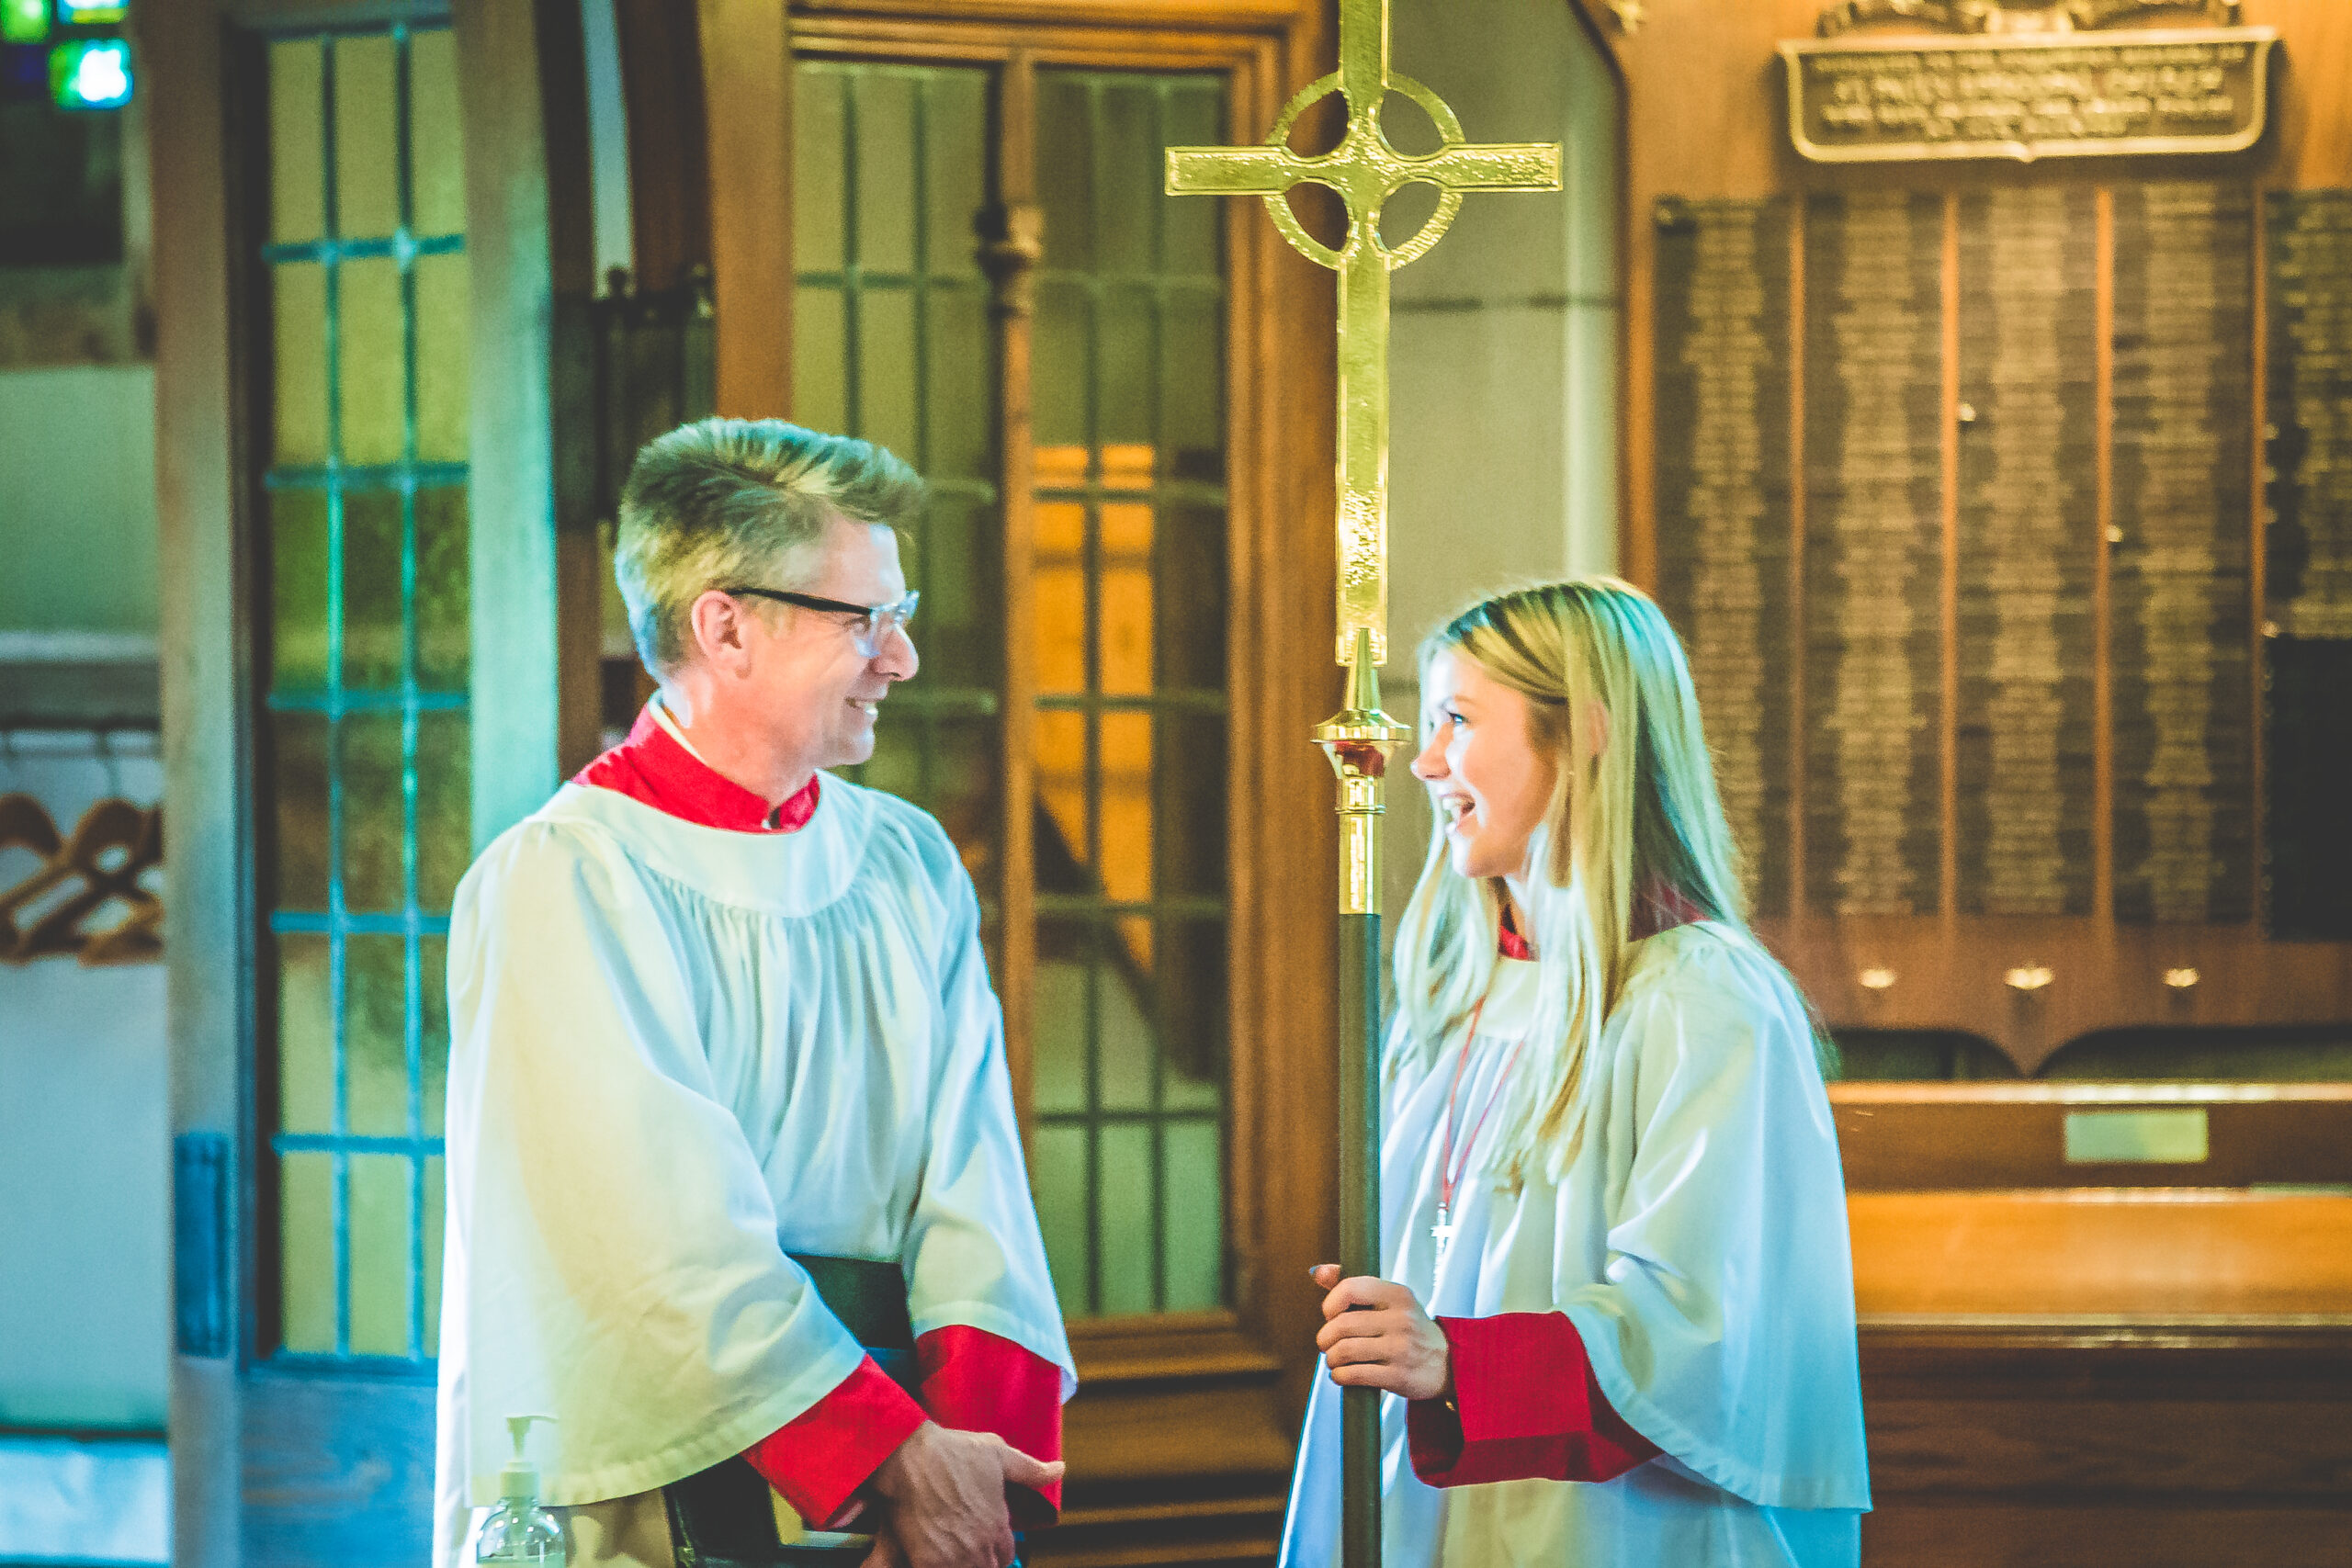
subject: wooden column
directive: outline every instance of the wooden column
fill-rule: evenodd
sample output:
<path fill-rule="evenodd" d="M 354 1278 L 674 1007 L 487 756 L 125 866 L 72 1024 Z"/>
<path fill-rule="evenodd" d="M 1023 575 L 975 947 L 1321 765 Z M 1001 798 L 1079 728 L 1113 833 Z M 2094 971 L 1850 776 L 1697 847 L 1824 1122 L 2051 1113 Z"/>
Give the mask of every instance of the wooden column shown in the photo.
<path fill-rule="evenodd" d="M 248 1188 L 241 1145 L 243 1054 L 251 1032 L 253 849 L 244 799 L 250 651 L 245 633 L 246 556 L 236 523 L 239 484 L 232 300 L 221 16 L 211 0 L 136 7 L 131 25 L 143 61 L 154 213 L 155 397 L 159 541 L 161 684 L 164 787 L 175 822 L 194 828 L 174 833 L 165 902 L 171 1128 L 175 1136 L 216 1139 L 228 1156 L 220 1175 L 230 1196 Z M 243 1397 L 235 1337 L 249 1313 L 239 1258 L 245 1204 L 224 1200 L 209 1267 L 221 1269 L 232 1332 L 224 1354 L 173 1356 L 168 1416 L 173 1458 L 172 1562 L 185 1568 L 232 1568 L 241 1560 Z M 186 1232 L 194 1215 L 175 1213 L 175 1230 Z M 182 1269 L 209 1261 L 178 1257 Z"/>
<path fill-rule="evenodd" d="M 778 0 L 698 0 L 708 176 L 710 252 L 716 306 L 716 410 L 720 415 L 741 418 L 784 417 L 791 409 L 791 319 L 794 276 L 791 243 L 791 62 L 785 6 Z"/>
<path fill-rule="evenodd" d="M 1033 57 L 1026 49 L 1015 49 L 997 73 L 992 203 L 980 216 L 980 262 L 991 279 L 1000 375 L 999 499 L 1001 520 L 1001 571 L 1003 678 L 1000 733 L 999 989 L 1004 1012 L 1007 1061 L 1025 1137 L 1031 1105 L 1036 941 L 1034 858 L 1035 673 L 1035 596 L 1030 581 L 1035 548 L 1034 452 L 1031 363 L 1035 272 L 1044 254 L 1043 216 L 1035 192 L 1035 97 Z"/>

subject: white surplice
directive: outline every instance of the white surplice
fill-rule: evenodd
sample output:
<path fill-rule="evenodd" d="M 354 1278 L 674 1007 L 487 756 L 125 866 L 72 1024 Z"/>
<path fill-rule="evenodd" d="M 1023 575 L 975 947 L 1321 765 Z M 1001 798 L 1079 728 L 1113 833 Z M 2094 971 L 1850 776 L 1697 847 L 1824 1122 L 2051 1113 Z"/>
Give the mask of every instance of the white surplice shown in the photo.
<path fill-rule="evenodd" d="M 1664 1454 L 1606 1483 L 1525 1480 L 1435 1489 L 1413 1472 L 1402 1400 L 1383 1397 L 1384 1561 L 1388 1568 L 1498 1568 L 1526 1563 L 1599 1568 L 1853 1568 L 1869 1499 L 1841 1166 L 1807 1016 L 1792 987 L 1763 954 L 1723 926 L 1697 922 L 1637 942 L 1630 978 L 1587 1073 L 1589 1113 L 1579 1150 L 1557 1185 L 1537 1169 L 1517 1189 L 1484 1171 L 1486 1149 L 1474 1149 L 1451 1216 L 1456 1231 L 1441 1265 L 1433 1238 L 1445 1107 L 1462 1045 L 1451 1041 L 1433 1062 L 1407 1061 L 1385 1089 L 1382 1173 L 1384 1276 L 1410 1287 L 1434 1317 L 1565 1311 L 1587 1347 L 1596 1381 L 1617 1414 Z M 1283 1568 L 1325 1568 L 1339 1562 L 1340 1391 L 1321 1374 L 1313 1387 L 1283 1546 Z M 1457 1099 L 1466 1128 L 1533 1022 L 1537 964 L 1499 958 Z"/>
<path fill-rule="evenodd" d="M 742 833 L 688 823 L 611 790 L 572 784 L 486 850 L 458 889 L 451 928 L 447 1224 L 441 1325 L 436 1562 L 453 1568 L 477 1508 L 495 1501 L 510 1414 L 554 1415 L 531 1440 L 549 1505 L 605 1504 L 576 1522 L 616 1561 L 667 1551 L 657 1489 L 751 1447 L 811 1406 L 857 1367 L 863 1354 L 786 1252 L 897 1261 L 906 1269 L 915 1334 L 960 1324 L 999 1336 L 1062 1368 L 1065 1399 L 1077 1382 L 1028 1191 L 971 881 L 938 823 L 900 800 L 827 776 L 813 819 L 793 833 Z"/>

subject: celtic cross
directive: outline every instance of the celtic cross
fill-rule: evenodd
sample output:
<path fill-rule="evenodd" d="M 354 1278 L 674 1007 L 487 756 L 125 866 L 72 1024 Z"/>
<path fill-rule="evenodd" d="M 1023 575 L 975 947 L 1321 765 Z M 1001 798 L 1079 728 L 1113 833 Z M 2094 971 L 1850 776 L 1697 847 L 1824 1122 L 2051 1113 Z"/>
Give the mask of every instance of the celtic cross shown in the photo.
<path fill-rule="evenodd" d="M 1380 1009 L 1377 817 L 1386 760 L 1411 734 L 1380 709 L 1376 668 L 1385 660 L 1389 272 L 1424 254 L 1443 235 L 1468 190 L 1558 190 L 1560 150 L 1556 144 L 1467 144 L 1453 112 L 1424 85 L 1389 71 L 1388 0 L 1340 0 L 1339 71 L 1308 85 L 1284 107 L 1263 146 L 1168 149 L 1168 194 L 1260 195 L 1283 236 L 1305 256 L 1338 273 L 1338 658 L 1351 669 L 1346 706 L 1315 731 L 1340 780 L 1342 831 L 1339 909 L 1340 1263 L 1348 1276 L 1379 1274 L 1379 1089 L 1372 1060 Z M 1379 1392 L 1347 1388 L 1342 1404 L 1342 1560 L 1347 1568 L 1378 1568 L 1381 1554 Z M 1339 195 L 1348 213 L 1347 238 L 1336 251 L 1309 236 L 1287 203 L 1287 191 L 1299 183 L 1321 184 Z M 1442 146 L 1430 154 L 1400 154 L 1385 139 L 1377 116 L 1391 90 L 1419 105 L 1438 130 Z M 1336 89 L 1348 106 L 1346 132 L 1329 153 L 1303 156 L 1286 145 L 1299 115 Z M 1438 189 L 1437 209 L 1411 239 L 1392 250 L 1380 237 L 1379 216 L 1388 197 L 1417 182 Z"/>
<path fill-rule="evenodd" d="M 1560 189 L 1560 148 L 1555 144 L 1469 144 L 1450 107 L 1425 86 L 1389 70 L 1388 0 L 1341 0 L 1339 71 L 1308 85 L 1288 104 L 1261 147 L 1170 147 L 1165 155 L 1168 194 L 1261 195 L 1280 232 L 1303 255 L 1339 273 L 1339 662 L 1350 663 L 1358 629 L 1369 632 L 1374 664 L 1385 663 L 1389 272 L 1428 253 L 1452 223 L 1465 191 Z M 1309 236 L 1284 198 L 1292 186 L 1318 183 L 1339 194 L 1350 219 L 1345 243 L 1336 251 Z M 1442 145 L 1429 154 L 1402 154 L 1389 144 L 1379 123 L 1380 104 L 1391 90 L 1418 104 L 1438 129 Z M 1301 113 L 1337 89 L 1350 110 L 1344 136 L 1330 152 L 1306 156 L 1290 151 L 1286 139 Z M 1439 190 L 1437 209 L 1411 239 L 1392 250 L 1379 236 L 1380 211 L 1392 194 L 1416 182 Z"/>

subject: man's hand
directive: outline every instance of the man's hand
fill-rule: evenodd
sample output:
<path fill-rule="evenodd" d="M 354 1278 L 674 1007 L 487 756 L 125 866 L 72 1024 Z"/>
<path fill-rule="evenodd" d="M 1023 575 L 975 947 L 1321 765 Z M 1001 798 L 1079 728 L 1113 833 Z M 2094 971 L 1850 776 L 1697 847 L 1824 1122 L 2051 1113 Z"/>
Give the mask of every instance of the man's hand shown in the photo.
<path fill-rule="evenodd" d="M 1327 1321 L 1317 1338 L 1334 1382 L 1343 1386 L 1377 1388 L 1415 1400 L 1441 1397 L 1451 1388 L 1450 1346 L 1408 1288 L 1370 1276 L 1342 1279 L 1340 1266 L 1326 1263 L 1310 1271 L 1315 1282 L 1329 1292 L 1322 1305 Z"/>
<path fill-rule="evenodd" d="M 1005 1568 L 1014 1558 L 1014 1542 L 1004 1487 L 1008 1482 L 1040 1489 L 1062 1478 L 1063 1463 L 1041 1461 L 1012 1448 L 994 1434 L 962 1432 L 927 1422 L 914 1432 L 874 1473 L 872 1485 L 893 1505 L 865 1568 Z"/>

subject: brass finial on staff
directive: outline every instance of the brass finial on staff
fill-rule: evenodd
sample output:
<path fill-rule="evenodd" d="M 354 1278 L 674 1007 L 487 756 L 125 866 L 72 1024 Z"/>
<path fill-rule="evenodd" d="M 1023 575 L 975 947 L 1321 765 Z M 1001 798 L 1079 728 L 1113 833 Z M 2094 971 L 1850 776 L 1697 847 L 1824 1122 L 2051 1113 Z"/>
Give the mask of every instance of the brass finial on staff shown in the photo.
<path fill-rule="evenodd" d="M 1559 190 L 1558 144 L 1467 144 L 1453 110 L 1422 85 L 1389 71 L 1388 0 L 1340 0 L 1339 71 L 1306 86 L 1283 109 L 1262 147 L 1169 148 L 1165 187 L 1169 194 L 1257 195 L 1291 246 L 1339 275 L 1337 660 L 1350 669 L 1347 706 L 1315 730 L 1339 778 L 1343 834 L 1340 882 L 1340 1265 L 1351 1277 L 1381 1273 L 1378 1184 L 1379 1105 L 1374 1051 L 1379 1020 L 1378 821 L 1385 765 L 1412 733 L 1381 710 L 1376 669 L 1386 658 L 1386 574 L 1389 272 L 1424 254 L 1444 234 L 1467 190 Z M 1343 1561 L 1348 1568 L 1377 1568 L 1380 1559 L 1379 1393 L 1349 1388 L 1343 1401 Z M 1284 198 L 1298 183 L 1320 184 L 1338 193 L 1348 213 L 1347 239 L 1336 251 L 1308 235 Z M 1427 155 L 1402 155 L 1385 141 L 1377 112 L 1391 90 L 1414 101 L 1438 128 L 1442 147 Z M 1329 153 L 1300 155 L 1286 141 L 1301 113 L 1336 90 L 1349 107 L 1345 134 Z M 1392 249 L 1377 228 L 1384 202 L 1407 184 L 1435 186 L 1438 209 L 1410 240 Z"/>

